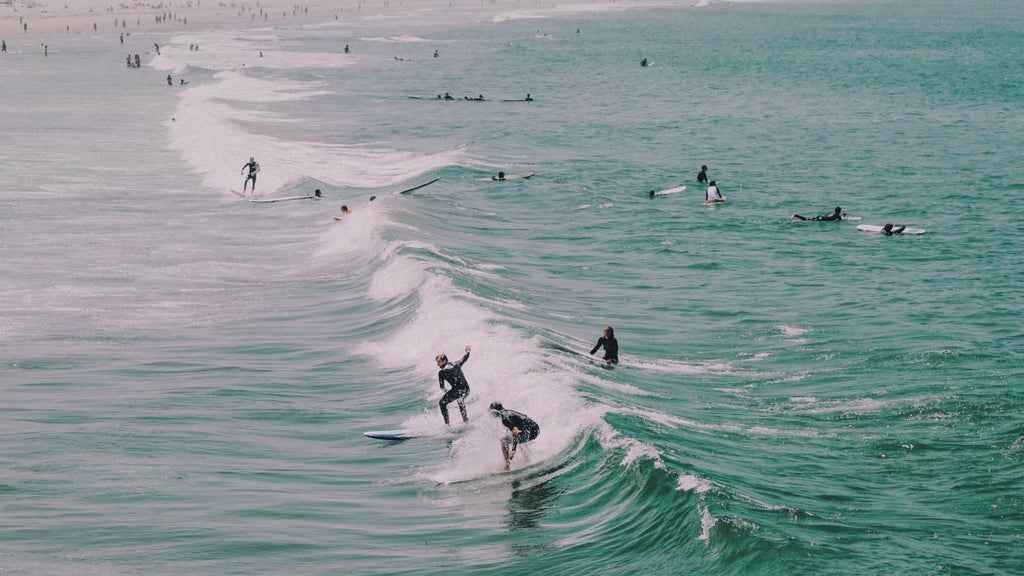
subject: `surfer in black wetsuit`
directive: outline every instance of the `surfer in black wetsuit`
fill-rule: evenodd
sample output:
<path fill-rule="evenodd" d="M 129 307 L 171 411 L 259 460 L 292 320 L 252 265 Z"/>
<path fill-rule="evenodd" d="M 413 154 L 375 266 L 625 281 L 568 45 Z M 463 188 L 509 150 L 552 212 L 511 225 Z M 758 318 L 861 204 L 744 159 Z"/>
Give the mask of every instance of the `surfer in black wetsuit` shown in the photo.
<path fill-rule="evenodd" d="M 889 236 L 897 234 L 901 234 L 905 229 L 905 226 L 901 226 L 898 228 L 894 229 L 893 224 L 887 221 L 880 231 L 881 234 Z"/>
<path fill-rule="evenodd" d="M 794 213 L 790 218 L 790 220 L 797 220 L 804 221 L 808 220 L 817 221 L 842 221 L 846 219 L 845 214 L 842 213 L 841 207 L 837 206 L 832 214 L 825 215 L 821 215 L 809 218 Z"/>
<path fill-rule="evenodd" d="M 700 171 L 697 176 L 697 183 L 704 183 L 708 182 L 708 177 L 706 173 L 707 169 L 707 165 L 702 165 Z"/>
<path fill-rule="evenodd" d="M 464 422 L 468 422 L 468 418 L 465 405 L 465 398 L 469 395 L 470 389 L 461 367 L 469 359 L 471 346 L 467 345 L 465 349 L 465 354 L 461 360 L 455 363 L 449 362 L 446 354 L 438 354 L 435 359 L 439 368 L 438 376 L 440 389 L 444 390 L 446 381 L 452 386 L 439 401 L 439 406 L 446 425 L 450 424 L 447 405 L 454 401 L 458 403 L 459 409 Z"/>
<path fill-rule="evenodd" d="M 514 456 L 519 445 L 524 444 L 535 439 L 539 436 L 539 425 L 533 420 L 524 414 L 511 410 L 504 409 L 500 402 L 492 402 L 489 407 L 490 413 L 494 416 L 500 418 L 503 426 L 509 430 L 509 434 L 502 439 L 501 444 L 505 470 L 509 469 L 510 463 Z"/>
<path fill-rule="evenodd" d="M 243 185 L 243 192 L 245 192 L 249 181 L 251 180 L 253 186 L 252 191 L 255 192 L 256 176 L 260 169 L 260 168 L 252 156 L 249 162 L 242 166 L 241 174 L 245 172 L 247 167 L 249 171 L 247 177 Z"/>
<path fill-rule="evenodd" d="M 603 345 L 605 351 L 604 358 L 607 365 L 616 364 L 619 362 L 618 355 L 618 342 L 614 335 L 614 329 L 610 326 L 606 326 L 603 331 L 603 335 L 600 337 L 595 346 L 590 352 L 591 355 L 595 354 Z"/>

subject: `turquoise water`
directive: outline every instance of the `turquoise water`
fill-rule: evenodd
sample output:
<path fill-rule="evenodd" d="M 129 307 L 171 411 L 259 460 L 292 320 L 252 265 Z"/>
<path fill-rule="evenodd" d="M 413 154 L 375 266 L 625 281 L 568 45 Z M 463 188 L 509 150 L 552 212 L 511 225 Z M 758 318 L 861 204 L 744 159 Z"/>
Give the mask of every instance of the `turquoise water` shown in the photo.
<path fill-rule="evenodd" d="M 48 58 L 36 53 L 37 39 L 7 38 L 10 53 L 0 60 L 3 196 L 1 277 L 0 571 L 11 574 L 1017 574 L 1024 565 L 1022 492 L 1021 159 L 1024 15 L 1013 2 L 729 3 L 695 7 L 483 8 L 345 18 L 131 35 L 124 46 L 102 34 L 50 39 Z M 435 353 L 457 357 L 468 344 L 469 427 L 446 433 L 438 413 Z M 485 413 L 495 399 L 538 420 L 542 432 L 508 473 L 498 472 L 500 425 Z M 889 221 L 927 229 L 924 235 L 887 237 L 856 230 L 857 223 L 788 222 L 789 214 L 824 215 L 837 205 L 869 225 Z M 241 199 L 241 166 L 254 155 L 262 166 L 255 198 L 324 192 L 325 200 L 256 204 Z M 606 323 L 615 326 L 623 362 L 609 370 L 586 356 Z M 729 202 L 706 208 L 695 176 L 704 163 Z M 427 437 L 398 444 L 366 439 L 362 431 L 417 429 Z M 500 170 L 537 176 L 504 183 L 476 181 Z M 489 102 L 431 100 L 442 93 L 489 97 Z M 127 52 L 144 54 L 142 70 L 123 67 Z M 650 198 L 647 191 L 684 185 L 681 194 Z M 406 196 L 396 192 L 437 177 L 440 181 Z"/>

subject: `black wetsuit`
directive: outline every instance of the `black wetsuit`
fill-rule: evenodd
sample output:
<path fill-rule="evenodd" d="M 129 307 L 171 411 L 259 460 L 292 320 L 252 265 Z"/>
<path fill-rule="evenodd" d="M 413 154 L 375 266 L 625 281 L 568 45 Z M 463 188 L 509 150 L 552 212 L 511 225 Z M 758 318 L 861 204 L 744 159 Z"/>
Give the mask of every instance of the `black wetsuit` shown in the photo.
<path fill-rule="evenodd" d="M 816 216 L 809 218 L 803 217 L 798 214 L 794 214 L 793 218 L 800 220 L 823 221 L 841 221 L 845 219 L 842 215 L 834 213 L 829 214 L 824 216 Z"/>
<path fill-rule="evenodd" d="M 465 399 L 470 393 L 469 385 L 462 371 L 461 367 L 468 359 L 471 353 L 467 352 L 460 361 L 454 363 L 450 362 L 438 372 L 439 384 L 440 388 L 444 390 L 446 381 L 452 386 L 443 396 L 439 402 L 439 406 L 446 425 L 450 423 L 447 405 L 455 400 L 458 404 L 460 412 L 464 422 L 468 421 L 465 405 Z"/>
<path fill-rule="evenodd" d="M 594 348 L 590 352 L 591 355 L 595 354 L 603 345 L 605 351 L 604 358 L 605 360 L 616 364 L 619 362 L 618 355 L 618 342 L 614 337 L 608 338 L 602 336 L 598 341 Z"/>
<path fill-rule="evenodd" d="M 259 171 L 259 166 L 255 161 L 251 161 L 243 166 L 243 170 L 248 166 L 249 172 L 245 182 L 243 186 L 243 191 L 251 179 L 252 182 L 253 190 L 255 190 L 256 178 Z"/>
<path fill-rule="evenodd" d="M 905 229 L 905 226 L 901 226 L 898 228 L 894 228 L 888 229 L 883 228 L 880 232 L 884 235 L 893 235 L 902 233 Z"/>
<path fill-rule="evenodd" d="M 708 182 L 708 178 L 705 170 L 702 170 L 698 173 L 697 178 L 697 182 L 701 183 L 705 183 Z"/>
<path fill-rule="evenodd" d="M 524 414 L 511 410 L 503 410 L 499 413 L 503 425 L 511 432 L 514 428 L 518 429 L 518 433 L 512 434 L 505 438 L 505 444 L 510 451 L 515 451 L 519 443 L 525 443 L 537 438 L 539 435 L 539 425 L 533 420 Z"/>

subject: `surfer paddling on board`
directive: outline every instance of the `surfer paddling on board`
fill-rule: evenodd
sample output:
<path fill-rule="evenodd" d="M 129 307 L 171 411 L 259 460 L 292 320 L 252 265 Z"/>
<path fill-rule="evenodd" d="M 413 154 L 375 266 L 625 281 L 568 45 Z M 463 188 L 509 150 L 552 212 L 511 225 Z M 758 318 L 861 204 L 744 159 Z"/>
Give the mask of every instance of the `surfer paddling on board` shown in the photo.
<path fill-rule="evenodd" d="M 260 169 L 258 164 L 252 156 L 249 162 L 242 166 L 241 172 L 243 175 L 248 167 L 248 174 L 243 185 L 243 192 L 245 192 L 250 180 L 252 181 L 252 191 L 255 192 L 256 176 Z"/>
<path fill-rule="evenodd" d="M 510 433 L 501 439 L 501 446 L 504 462 L 504 469 L 508 470 L 518 448 L 520 444 L 524 444 L 537 438 L 540 430 L 536 422 L 524 414 L 511 410 L 504 409 L 502 403 L 497 401 L 490 404 L 489 409 L 491 415 L 501 419 L 502 424 Z"/>
<path fill-rule="evenodd" d="M 795 213 L 790 217 L 790 220 L 797 220 L 804 221 L 808 220 L 817 221 L 841 221 L 846 220 L 846 215 L 842 211 L 841 207 L 837 206 L 832 214 L 825 215 L 821 215 L 809 218 L 800 215 Z"/>
<path fill-rule="evenodd" d="M 438 377 L 441 390 L 445 390 L 446 380 L 451 386 L 439 401 L 439 407 L 446 425 L 450 425 L 447 405 L 454 401 L 458 403 L 463 422 L 468 422 L 468 418 L 465 405 L 465 399 L 470 393 L 469 385 L 460 367 L 469 359 L 471 348 L 468 344 L 465 348 L 465 354 L 462 359 L 455 363 L 449 362 L 447 357 L 444 353 L 436 355 L 435 360 L 439 368 Z"/>
<path fill-rule="evenodd" d="M 590 355 L 595 354 L 603 346 L 605 351 L 604 357 L 605 363 L 609 365 L 618 363 L 618 342 L 614 335 L 614 329 L 610 326 L 605 326 L 603 333 L 592 350 L 590 351 Z"/>
<path fill-rule="evenodd" d="M 886 222 L 880 231 L 880 233 L 884 235 L 889 236 L 897 234 L 901 234 L 905 230 L 906 226 L 902 226 L 894 229 L 892 222 Z"/>
<path fill-rule="evenodd" d="M 711 180 L 706 190 L 706 196 L 705 203 L 725 202 L 725 198 L 723 197 L 715 181 Z"/>

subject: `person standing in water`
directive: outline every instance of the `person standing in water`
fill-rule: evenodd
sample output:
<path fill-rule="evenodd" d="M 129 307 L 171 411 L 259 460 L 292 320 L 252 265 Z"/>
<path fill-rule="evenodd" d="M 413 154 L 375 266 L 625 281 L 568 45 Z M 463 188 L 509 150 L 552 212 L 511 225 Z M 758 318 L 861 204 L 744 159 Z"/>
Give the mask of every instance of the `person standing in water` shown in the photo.
<path fill-rule="evenodd" d="M 511 410 L 504 409 L 501 402 L 491 402 L 489 409 L 491 415 L 500 419 L 502 424 L 510 432 L 501 441 L 501 446 L 504 462 L 504 469 L 508 470 L 519 446 L 535 439 L 539 436 L 539 425 L 533 420 L 524 414 Z"/>
<path fill-rule="evenodd" d="M 701 165 L 701 171 L 697 174 L 697 183 L 708 183 L 707 169 L 708 169 L 707 165 Z"/>
<path fill-rule="evenodd" d="M 461 368 L 470 356 L 471 348 L 468 344 L 465 348 L 465 354 L 462 359 L 454 363 L 449 362 L 447 357 L 444 353 L 436 355 L 435 360 L 439 368 L 438 379 L 441 390 L 445 390 L 445 382 L 449 383 L 452 388 L 448 389 L 438 403 L 446 426 L 450 424 L 447 405 L 454 401 L 458 403 L 459 409 L 464 423 L 469 422 L 464 401 L 471 391 Z"/>
<path fill-rule="evenodd" d="M 614 335 L 614 329 L 610 326 L 605 326 L 603 333 L 592 350 L 590 351 L 590 355 L 595 354 L 603 346 L 605 351 L 604 358 L 605 363 L 609 365 L 619 363 L 618 352 L 618 342 Z"/>
<path fill-rule="evenodd" d="M 243 165 L 241 172 L 243 175 L 248 167 L 248 174 L 243 185 L 243 192 L 245 192 L 250 180 L 252 181 L 252 192 L 255 193 L 256 176 L 260 169 L 258 164 L 252 156 L 249 162 Z"/>

